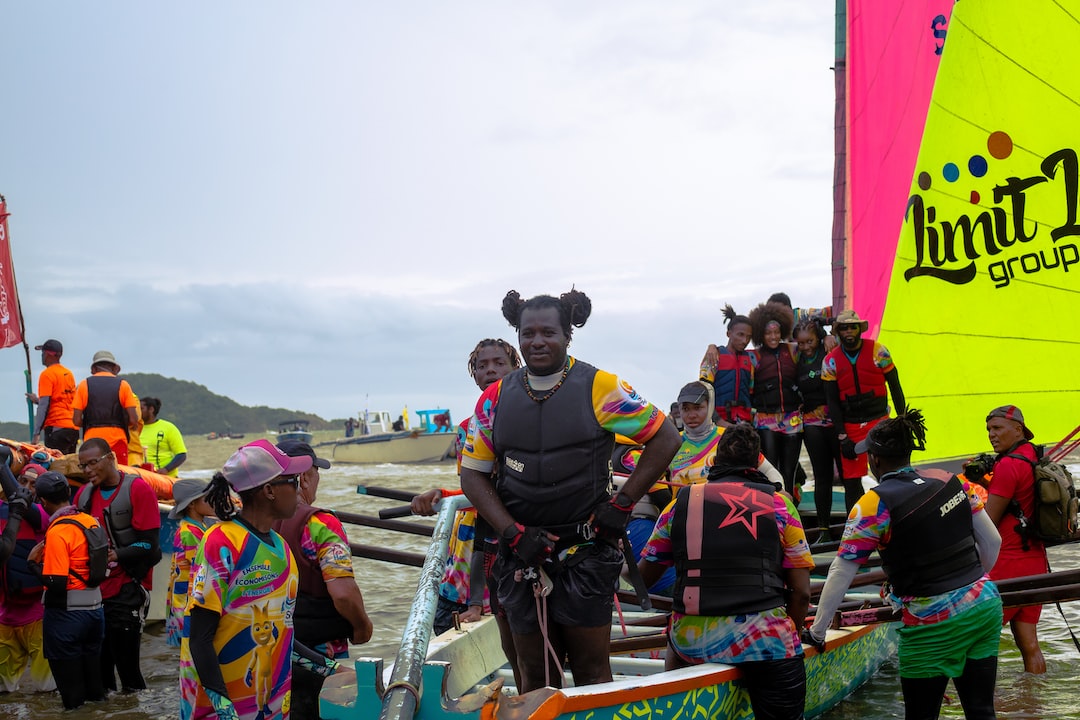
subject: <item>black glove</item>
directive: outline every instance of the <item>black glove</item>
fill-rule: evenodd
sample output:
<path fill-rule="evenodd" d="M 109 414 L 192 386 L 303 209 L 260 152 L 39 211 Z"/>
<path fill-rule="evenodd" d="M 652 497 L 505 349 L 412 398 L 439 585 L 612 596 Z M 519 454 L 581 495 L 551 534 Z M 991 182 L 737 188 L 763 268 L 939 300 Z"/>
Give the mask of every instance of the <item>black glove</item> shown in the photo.
<path fill-rule="evenodd" d="M 1 462 L 9 467 L 12 465 L 12 457 L 13 457 L 11 448 L 5 444 L 0 444 L 0 462 Z"/>
<path fill-rule="evenodd" d="M 841 453 L 845 458 L 852 460 L 857 459 L 858 454 L 855 448 L 856 446 L 855 442 L 850 439 L 850 437 L 846 437 L 840 441 Z"/>
<path fill-rule="evenodd" d="M 608 502 L 600 504 L 594 508 L 593 513 L 592 527 L 597 536 L 612 539 L 620 539 L 624 536 L 634 503 L 627 495 L 620 492 L 611 497 Z"/>
<path fill-rule="evenodd" d="M 11 515 L 21 518 L 25 516 L 33 502 L 34 498 L 33 494 L 27 488 L 19 486 L 14 492 L 12 497 L 8 499 L 9 511 Z"/>
<path fill-rule="evenodd" d="M 526 567 L 537 566 L 552 555 L 554 548 L 554 541 L 544 529 L 539 527 L 528 527 L 516 524 L 511 526 L 503 533 L 503 537 L 511 551 Z"/>
<path fill-rule="evenodd" d="M 809 628 L 803 628 L 800 634 L 800 639 L 803 644 L 813 647 L 820 653 L 824 653 L 826 644 L 824 640 L 817 640 L 812 634 Z"/>

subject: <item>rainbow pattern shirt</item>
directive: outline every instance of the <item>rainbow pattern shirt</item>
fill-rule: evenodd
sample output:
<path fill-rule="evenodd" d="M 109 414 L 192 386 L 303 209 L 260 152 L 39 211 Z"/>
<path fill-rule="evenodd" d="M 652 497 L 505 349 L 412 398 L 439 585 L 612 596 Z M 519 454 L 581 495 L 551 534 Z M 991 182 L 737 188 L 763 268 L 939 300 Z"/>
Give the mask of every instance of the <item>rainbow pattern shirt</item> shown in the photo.
<path fill-rule="evenodd" d="M 666 417 L 659 409 L 640 396 L 630 385 L 613 374 L 597 369 L 592 385 L 591 398 L 595 416 L 600 426 L 610 432 L 623 435 L 635 443 L 646 443 L 659 430 Z M 483 472 L 490 472 L 494 466 L 496 455 L 492 438 L 495 415 L 504 377 L 490 386 L 484 391 L 476 405 L 474 418 L 470 425 L 463 456 L 463 466 Z M 575 362 L 574 358 L 569 358 L 572 367 Z"/>
<path fill-rule="evenodd" d="M 734 663 L 791 658 L 803 654 L 798 630 L 782 606 L 767 611 L 731 616 L 695 616 L 672 613 L 669 629 L 670 641 L 682 657 L 693 663 L 713 662 Z M 814 564 L 799 516 L 791 500 L 781 493 L 773 493 L 776 521 L 784 551 L 783 568 L 811 568 Z M 670 536 L 675 504 L 674 499 L 662 513 L 642 554 L 643 559 L 666 566 L 674 566 L 674 547 Z"/>
<path fill-rule="evenodd" d="M 206 532 L 193 563 L 188 612 L 198 606 L 221 614 L 213 644 L 229 696 L 242 720 L 282 720 L 289 717 L 293 634 L 293 616 L 298 583 L 296 564 L 288 545 L 276 532 L 270 532 L 270 542 L 264 542 L 236 519 L 217 524 Z M 180 653 L 181 720 L 217 717 L 202 687 L 191 657 L 189 627 L 184 628 Z"/>
<path fill-rule="evenodd" d="M 318 564 L 323 580 L 327 582 L 341 578 L 347 578 L 354 582 L 354 574 L 351 551 L 346 533 L 339 519 L 331 513 L 323 511 L 313 513 L 301 533 L 300 541 L 301 551 L 305 558 Z M 336 658 L 348 656 L 348 639 L 342 639 L 319 645 L 311 648 L 329 657 Z"/>
<path fill-rule="evenodd" d="M 470 564 L 474 549 L 476 510 L 459 511 L 455 516 L 452 536 L 450 542 L 445 572 L 440 587 L 440 595 L 448 601 L 468 605 L 470 598 Z M 485 612 L 490 612 L 487 584 L 485 582 L 483 603 Z"/>
<path fill-rule="evenodd" d="M 168 613 L 166 620 L 166 644 L 175 648 L 180 646 L 187 604 L 191 565 L 195 558 L 197 549 L 206 531 L 206 526 L 198 523 L 187 517 L 182 517 L 173 539 L 173 554 L 167 603 Z"/>
<path fill-rule="evenodd" d="M 860 564 L 865 563 L 874 552 L 891 540 L 891 520 L 888 508 L 872 488 L 864 494 L 850 512 L 843 534 L 837 557 Z M 921 625 L 937 623 L 955 616 L 982 602 L 990 601 L 999 596 L 996 586 L 987 582 L 989 578 L 985 575 L 974 583 L 939 595 L 924 597 L 890 595 L 890 599 L 894 605 L 903 607 L 903 621 L 905 625 Z M 983 502 L 966 479 L 958 477 L 968 498 L 973 515 L 984 510 Z"/>
<path fill-rule="evenodd" d="M 672 483 L 687 485 L 706 482 L 711 468 L 714 463 L 717 444 L 724 431 L 724 427 L 714 426 L 713 431 L 707 436 L 700 440 L 694 440 L 688 437 L 685 430 L 682 434 L 682 443 L 669 465 Z M 765 460 L 764 455 L 759 453 L 759 466 Z"/>

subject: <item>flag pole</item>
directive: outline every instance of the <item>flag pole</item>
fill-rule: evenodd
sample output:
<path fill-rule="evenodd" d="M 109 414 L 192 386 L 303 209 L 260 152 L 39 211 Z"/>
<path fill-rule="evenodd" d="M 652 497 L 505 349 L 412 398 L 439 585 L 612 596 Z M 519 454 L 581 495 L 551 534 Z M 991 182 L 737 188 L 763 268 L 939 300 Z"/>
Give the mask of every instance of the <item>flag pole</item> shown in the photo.
<path fill-rule="evenodd" d="M 14 292 L 20 333 L 26 361 L 26 368 L 24 372 L 27 397 L 28 425 L 28 441 L 33 441 L 34 419 L 34 404 L 30 397 L 33 393 L 32 382 L 32 369 L 28 342 L 26 338 L 24 317 L 18 297 L 17 283 L 15 276 L 13 259 L 10 252 L 10 240 L 5 233 L 0 233 L 2 241 L 8 246 L 8 260 L 11 274 L 12 288 Z M 6 221 L 9 214 L 6 207 L 6 198 L 0 193 L 0 227 L 6 228 Z"/>

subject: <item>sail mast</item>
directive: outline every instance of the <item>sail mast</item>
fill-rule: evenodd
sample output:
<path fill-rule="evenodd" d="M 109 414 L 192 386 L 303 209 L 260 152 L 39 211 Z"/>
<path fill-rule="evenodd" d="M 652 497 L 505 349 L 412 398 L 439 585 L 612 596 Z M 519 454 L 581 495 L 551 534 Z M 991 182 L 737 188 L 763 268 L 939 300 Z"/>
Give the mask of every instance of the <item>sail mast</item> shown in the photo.
<path fill-rule="evenodd" d="M 847 297 L 846 287 L 847 249 L 846 245 L 847 199 L 847 68 L 847 37 L 846 0 L 835 0 L 835 36 L 834 79 L 835 97 L 834 120 L 834 165 L 832 243 L 832 309 L 837 313 L 846 307 Z"/>

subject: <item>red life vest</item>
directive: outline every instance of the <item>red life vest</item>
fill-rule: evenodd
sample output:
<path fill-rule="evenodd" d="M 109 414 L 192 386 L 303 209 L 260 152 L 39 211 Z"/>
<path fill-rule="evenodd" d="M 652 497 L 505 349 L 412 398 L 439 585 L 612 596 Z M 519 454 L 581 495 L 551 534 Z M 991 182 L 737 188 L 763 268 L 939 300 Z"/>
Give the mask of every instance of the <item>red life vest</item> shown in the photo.
<path fill-rule="evenodd" d="M 836 369 L 836 379 L 845 423 L 862 423 L 882 417 L 888 414 L 887 389 L 884 372 L 874 362 L 874 340 L 864 339 L 854 363 L 849 360 L 842 347 L 834 348 L 826 358 L 826 363 L 832 358 Z"/>

